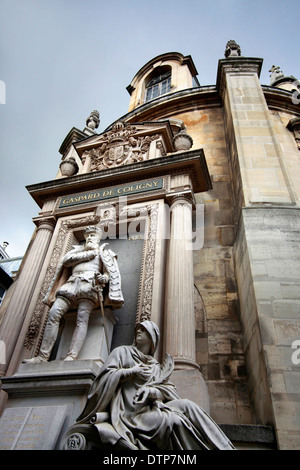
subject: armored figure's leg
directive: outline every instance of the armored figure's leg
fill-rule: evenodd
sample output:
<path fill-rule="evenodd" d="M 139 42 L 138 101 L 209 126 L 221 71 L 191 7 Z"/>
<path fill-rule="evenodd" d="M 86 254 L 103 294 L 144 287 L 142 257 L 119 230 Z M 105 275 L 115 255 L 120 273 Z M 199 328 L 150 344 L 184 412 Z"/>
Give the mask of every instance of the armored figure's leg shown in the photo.
<path fill-rule="evenodd" d="M 94 303 L 90 300 L 79 300 L 78 303 L 77 321 L 70 348 L 69 352 L 64 360 L 72 360 L 76 359 L 82 347 L 86 337 L 89 319 L 91 311 L 94 307 Z"/>
<path fill-rule="evenodd" d="M 54 303 L 49 312 L 49 315 L 45 329 L 39 355 L 36 357 L 23 362 L 32 363 L 46 362 L 48 361 L 53 347 L 58 335 L 60 321 L 62 317 L 68 310 L 70 305 L 68 301 L 61 297 L 57 297 Z"/>

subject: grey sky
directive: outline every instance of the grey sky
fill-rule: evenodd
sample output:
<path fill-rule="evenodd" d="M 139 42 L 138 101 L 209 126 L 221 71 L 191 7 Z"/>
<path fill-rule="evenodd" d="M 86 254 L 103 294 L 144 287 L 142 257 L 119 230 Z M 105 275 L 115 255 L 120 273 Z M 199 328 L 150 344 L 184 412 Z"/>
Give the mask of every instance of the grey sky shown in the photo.
<path fill-rule="evenodd" d="M 193 57 L 201 86 L 216 84 L 218 59 L 224 58 L 225 45 L 230 38 L 241 45 L 242 55 L 264 58 L 261 84 L 269 84 L 269 69 L 274 64 L 280 66 L 284 73 L 300 79 L 299 46 L 299 0 L 272 1 L 266 0 L 188 0 L 184 1 L 174 0 L 0 0 L 0 79 L 6 84 L 6 104 L 0 104 L 1 133 L 0 144 L 1 179 L 0 188 L 0 242 L 9 241 L 8 253 L 11 257 L 23 255 L 34 230 L 32 218 L 38 215 L 39 209 L 25 188 L 26 185 L 50 180 L 55 177 L 60 161 L 59 147 L 72 126 L 84 129 L 86 119 L 92 110 L 99 109 L 101 117 L 99 133 L 128 111 L 129 97 L 126 87 L 140 68 L 153 57 L 165 52 L 176 51 Z"/>

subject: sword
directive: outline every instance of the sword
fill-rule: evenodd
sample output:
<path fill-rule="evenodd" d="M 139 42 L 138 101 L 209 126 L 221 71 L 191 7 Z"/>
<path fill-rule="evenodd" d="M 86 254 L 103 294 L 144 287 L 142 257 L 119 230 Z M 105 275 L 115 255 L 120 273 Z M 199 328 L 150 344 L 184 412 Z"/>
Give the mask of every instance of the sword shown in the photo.
<path fill-rule="evenodd" d="M 95 273 L 94 276 L 94 283 L 95 291 L 96 289 L 98 295 L 98 299 L 100 307 L 103 320 L 104 329 L 107 347 L 108 355 L 110 352 L 110 348 L 109 344 L 107 327 L 106 323 L 106 319 L 104 311 L 103 302 L 103 289 L 105 284 L 104 283 L 100 284 L 97 278 L 97 273 Z"/>

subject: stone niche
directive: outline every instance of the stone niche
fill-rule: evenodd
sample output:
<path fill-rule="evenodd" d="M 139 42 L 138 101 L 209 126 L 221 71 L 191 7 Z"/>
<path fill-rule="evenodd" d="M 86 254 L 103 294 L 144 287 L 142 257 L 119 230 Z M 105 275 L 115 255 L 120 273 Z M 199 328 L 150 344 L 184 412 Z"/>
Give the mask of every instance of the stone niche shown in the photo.
<path fill-rule="evenodd" d="M 171 322 L 165 315 L 166 306 L 175 296 L 167 296 L 166 273 L 172 273 L 176 252 L 183 253 L 182 247 L 177 244 L 176 228 L 183 226 L 182 222 L 187 220 L 190 233 L 189 242 L 193 238 L 191 217 L 194 191 L 206 191 L 211 185 L 203 151 L 176 153 L 173 147 L 173 134 L 168 121 L 151 126 L 149 122 L 134 126 L 113 126 L 109 133 L 110 139 L 103 154 L 99 149 L 106 135 L 93 136 L 78 144 L 78 156 L 95 149 L 100 155 L 99 165 L 112 164 L 101 171 L 92 169 L 92 155 L 85 154 L 86 175 L 78 174 L 29 187 L 29 191 L 42 209 L 38 222 L 49 215 L 48 201 L 52 200 L 51 213 L 54 220 L 44 255 L 44 261 L 36 277 L 36 287 L 32 296 L 28 301 L 29 308 L 19 344 L 18 362 L 38 355 L 50 306 L 58 289 L 69 277 L 68 268 L 60 264 L 63 257 L 73 246 L 84 242 L 84 231 L 87 226 L 98 225 L 104 230 L 102 243 L 108 242 L 110 249 L 117 254 L 125 303 L 120 309 L 111 312 L 111 349 L 124 344 L 132 344 L 136 322 L 150 319 L 158 325 L 161 333 L 161 339 L 157 355 L 160 360 L 171 345 L 167 341 L 171 340 L 174 350 L 170 352 L 180 365 L 173 378 L 183 386 L 182 395 L 188 397 L 192 389 L 196 372 L 202 376 L 187 343 L 188 352 L 180 350 L 178 360 L 177 347 L 168 331 Z M 107 356 L 100 309 L 96 309 L 92 315 L 87 339 L 78 361 L 63 361 L 74 327 L 76 312 L 67 312 L 53 356 L 48 363 L 22 363 L 12 376 L 5 376 L 2 381 L 2 389 L 8 396 L 6 409 L 16 416 L 20 422 L 23 418 L 22 409 L 27 408 L 21 425 L 25 430 L 27 425 L 26 417 L 33 407 L 46 407 L 42 411 L 58 406 L 61 420 L 56 427 L 57 432 L 47 443 L 47 449 L 58 448 L 60 437 L 81 412 L 91 385 Z M 131 147 L 132 151 L 137 147 L 141 153 L 142 142 L 151 140 L 147 150 L 142 156 L 148 160 L 129 163 L 126 158 L 119 160 L 115 157 L 124 157 L 125 148 L 124 141 L 131 136 L 138 142 Z M 189 282 L 184 282 L 189 292 L 180 296 L 181 300 L 189 298 L 191 319 L 194 319 L 194 304 L 189 293 L 193 286 L 193 272 L 192 251 L 188 250 Z M 175 273 L 168 282 L 172 284 L 172 292 L 178 293 L 178 277 Z M 8 446 L 13 449 L 18 441 L 12 430 Z M 75 195 L 95 194 L 102 193 L 102 197 L 80 198 Z M 31 250 L 40 254 L 40 245 L 33 243 Z M 170 241 L 176 242 L 172 244 L 173 257 L 168 255 Z M 194 335 L 193 323 L 186 320 L 186 315 L 184 319 Z M 46 427 L 52 425 L 46 415 L 43 421 Z M 177 317 L 183 309 L 175 304 Z M 169 313 L 174 313 L 173 304 L 167 307 Z M 203 402 L 203 396 L 193 398 Z M 183 388 L 186 382 L 189 390 Z M 135 130 L 130 135 L 125 132 Z M 105 152 L 113 147 L 113 152 Z M 48 304 L 43 303 L 46 296 Z M 158 142 L 162 143 L 163 152 Z M 59 267 L 59 275 L 55 277 Z"/>
<path fill-rule="evenodd" d="M 137 312 L 139 297 L 139 288 L 141 275 L 144 245 L 143 234 L 139 233 L 137 234 L 132 234 L 128 240 L 118 238 L 111 240 L 106 240 L 109 244 L 109 248 L 117 254 L 119 268 L 122 275 L 122 291 L 126 301 L 120 309 L 113 311 L 105 307 L 105 325 L 108 335 L 111 350 L 123 344 L 131 344 L 133 340 L 134 330 L 137 318 Z M 94 360 L 100 365 L 103 363 L 108 355 L 104 326 L 104 321 L 100 309 L 92 310 L 89 322 L 87 337 L 78 358 L 80 360 Z M 66 357 L 76 323 L 77 311 L 71 311 L 66 313 L 62 322 L 61 334 L 55 352 L 53 350 L 52 359 L 57 360 L 62 360 Z"/>
<path fill-rule="evenodd" d="M 26 356 L 34 350 L 37 355 L 41 342 L 50 304 L 55 298 L 55 293 L 71 274 L 66 267 L 53 284 L 52 280 L 60 261 L 73 245 L 79 245 L 83 240 L 83 229 L 88 225 L 100 224 L 103 229 L 103 238 L 101 244 L 108 243 L 109 249 L 116 253 L 122 280 L 122 290 L 125 301 L 122 307 L 116 310 L 105 309 L 105 319 L 111 349 L 123 344 L 132 344 L 136 322 L 141 319 L 146 319 L 151 313 L 151 305 L 157 301 L 161 309 L 162 301 L 162 271 L 154 272 L 155 266 L 163 266 L 163 261 L 165 240 L 157 240 L 156 233 L 163 215 L 164 203 L 161 199 L 152 203 L 142 202 L 121 209 L 116 202 L 99 204 L 95 204 L 95 215 L 82 217 L 70 216 L 59 220 L 49 253 L 48 264 L 43 281 L 27 333 L 24 344 L 27 351 Z M 91 312 L 87 337 L 78 359 L 83 360 L 95 360 L 99 365 L 104 362 L 108 355 L 101 311 L 99 307 Z M 49 360 L 64 360 L 75 327 L 77 312 L 70 309 L 63 317 L 58 338 Z M 43 298 L 49 294 L 49 305 L 43 304 Z M 161 317 L 161 312 L 156 308 L 157 316 Z M 114 212 L 113 221 L 110 212 Z"/>

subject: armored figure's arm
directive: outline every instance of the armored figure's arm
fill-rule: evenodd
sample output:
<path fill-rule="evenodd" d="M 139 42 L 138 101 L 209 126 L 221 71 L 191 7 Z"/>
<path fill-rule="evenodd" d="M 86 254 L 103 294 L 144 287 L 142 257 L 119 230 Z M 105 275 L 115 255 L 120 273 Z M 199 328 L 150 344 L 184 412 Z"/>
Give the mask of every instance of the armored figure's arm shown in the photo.
<path fill-rule="evenodd" d="M 64 266 L 69 267 L 75 266 L 80 263 L 88 261 L 94 259 L 97 254 L 97 250 L 82 250 L 74 249 L 67 253 L 64 258 L 63 261 Z"/>

